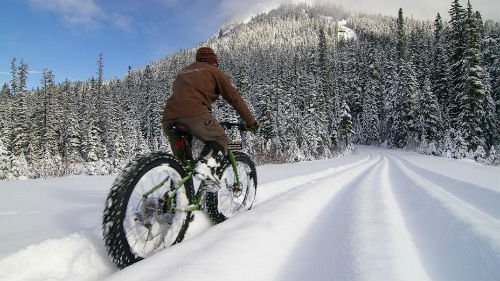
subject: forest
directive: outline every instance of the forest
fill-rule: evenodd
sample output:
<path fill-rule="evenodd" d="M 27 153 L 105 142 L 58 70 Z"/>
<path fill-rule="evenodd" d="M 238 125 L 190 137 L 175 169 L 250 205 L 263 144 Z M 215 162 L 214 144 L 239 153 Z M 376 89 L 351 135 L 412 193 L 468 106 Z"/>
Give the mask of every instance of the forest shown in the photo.
<path fill-rule="evenodd" d="M 248 103 L 262 126 L 258 135 L 228 132 L 233 138 L 243 141 L 245 149 L 259 163 L 278 163 L 334 157 L 352 149 L 352 144 L 384 146 L 457 159 L 467 158 L 486 164 L 498 165 L 500 145 L 500 23 L 489 20 L 483 21 L 479 11 L 475 11 L 469 2 L 464 6 L 457 0 L 453 0 L 448 15 L 437 14 L 434 20 L 418 20 L 406 17 L 403 10 L 396 8 L 394 17 L 353 14 L 333 5 L 284 5 L 277 9 L 254 17 L 247 23 L 227 24 L 200 46 L 210 46 L 217 52 L 222 70 L 226 73 Z M 160 127 L 164 102 L 171 93 L 171 84 L 180 70 L 194 61 L 196 47 L 185 49 L 138 69 L 130 69 L 123 79 L 103 80 L 104 53 L 97 55 L 95 76 L 86 81 L 55 82 L 55 75 L 50 69 L 44 69 L 40 85 L 35 89 L 27 89 L 28 63 L 13 57 L 11 65 L 11 82 L 2 86 L 0 93 L 0 179 L 51 177 L 75 174 L 104 174 L 115 173 L 137 154 L 158 150 L 171 150 Z M 222 100 L 213 106 L 219 120 L 238 121 L 234 111 Z"/>

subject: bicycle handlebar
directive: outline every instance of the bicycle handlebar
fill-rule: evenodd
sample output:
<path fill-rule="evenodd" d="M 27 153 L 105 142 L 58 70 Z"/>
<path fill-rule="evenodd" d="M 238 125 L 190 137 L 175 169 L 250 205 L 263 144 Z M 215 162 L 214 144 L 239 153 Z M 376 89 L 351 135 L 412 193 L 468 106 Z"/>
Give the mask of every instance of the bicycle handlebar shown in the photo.
<path fill-rule="evenodd" d="M 235 127 L 239 129 L 241 131 L 248 131 L 246 126 L 247 125 L 242 123 L 224 122 L 220 122 L 221 126 L 227 129 L 233 128 Z"/>

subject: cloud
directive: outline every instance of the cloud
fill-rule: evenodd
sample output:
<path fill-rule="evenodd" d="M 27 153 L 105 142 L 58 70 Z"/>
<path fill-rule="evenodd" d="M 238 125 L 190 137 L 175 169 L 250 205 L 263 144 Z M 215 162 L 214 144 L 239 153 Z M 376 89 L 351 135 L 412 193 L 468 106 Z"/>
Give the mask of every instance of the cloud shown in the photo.
<path fill-rule="evenodd" d="M 124 31 L 131 32 L 132 32 L 133 28 L 132 27 L 132 20 L 130 17 L 117 13 L 112 13 L 108 19 L 118 28 Z"/>
<path fill-rule="evenodd" d="M 372 14 L 379 14 L 397 16 L 398 8 L 403 8 L 405 15 L 420 19 L 434 19 L 438 11 L 442 15 L 448 15 L 448 11 L 451 6 L 452 0 L 379 0 L 375 1 L 371 0 L 263 0 L 245 1 L 221 0 L 219 5 L 220 15 L 228 18 L 236 15 L 240 18 L 243 18 L 267 11 L 282 4 L 307 3 L 329 3 L 337 5 L 354 12 L 360 12 Z M 473 9 L 480 12 L 484 19 L 489 19 L 500 20 L 500 1 L 496 0 L 472 0 L 471 2 Z M 460 0 L 462 6 L 466 7 L 468 1 Z"/>
<path fill-rule="evenodd" d="M 241 20 L 245 21 L 250 19 L 250 17 L 254 16 L 260 13 L 264 13 L 276 8 L 277 8 L 282 4 L 313 3 L 315 0 L 262 0 L 244 1 L 222 0 L 218 7 L 218 13 L 217 13 L 220 18 L 230 18 L 233 20 L 241 21 Z"/>
<path fill-rule="evenodd" d="M 99 19 L 104 14 L 101 8 L 92 0 L 30 0 L 31 5 L 38 8 L 52 12 L 62 17 L 64 21 L 71 24 L 96 25 Z"/>
<path fill-rule="evenodd" d="M 111 23 L 118 28 L 125 31 L 131 31 L 131 18 L 128 17 L 115 12 L 109 14 L 93 0 L 29 0 L 33 7 L 51 12 L 61 17 L 64 22 L 71 25 L 75 25 L 96 28 L 107 22 Z"/>

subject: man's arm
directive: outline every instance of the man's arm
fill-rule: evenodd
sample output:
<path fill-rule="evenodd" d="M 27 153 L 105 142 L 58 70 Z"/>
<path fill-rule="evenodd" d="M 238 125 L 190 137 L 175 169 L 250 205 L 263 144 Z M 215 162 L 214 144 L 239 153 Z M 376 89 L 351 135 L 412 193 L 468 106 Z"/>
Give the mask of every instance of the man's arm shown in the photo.
<path fill-rule="evenodd" d="M 220 94 L 238 113 L 243 119 L 248 126 L 252 125 L 257 124 L 255 119 L 241 95 L 232 85 L 228 77 L 223 73 L 219 70 L 217 80 L 217 86 Z"/>

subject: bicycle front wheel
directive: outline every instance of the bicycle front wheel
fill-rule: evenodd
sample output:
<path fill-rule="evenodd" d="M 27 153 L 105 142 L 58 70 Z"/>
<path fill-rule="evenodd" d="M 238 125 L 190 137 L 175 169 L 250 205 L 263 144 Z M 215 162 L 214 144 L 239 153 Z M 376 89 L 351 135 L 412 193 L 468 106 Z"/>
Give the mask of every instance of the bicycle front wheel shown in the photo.
<path fill-rule="evenodd" d="M 186 210 L 190 203 L 193 193 L 193 188 L 189 181 L 176 192 L 172 192 L 186 175 L 186 173 L 179 162 L 175 160 L 173 156 L 163 152 L 158 152 L 136 157 L 116 179 L 108 196 L 103 216 L 103 235 L 106 248 L 111 259 L 119 268 L 123 268 L 147 257 L 162 249 L 169 247 L 182 241 L 189 224 L 192 214 Z"/>
<path fill-rule="evenodd" d="M 216 193 L 207 192 L 206 199 L 207 212 L 212 220 L 217 223 L 221 222 L 243 211 L 249 210 L 253 205 L 255 199 L 257 186 L 257 175 L 255 165 L 249 156 L 240 152 L 233 152 L 236 159 L 236 169 L 234 169 L 229 158 L 225 157 L 220 166 L 217 170 L 217 174 L 220 180 L 220 187 Z"/>

